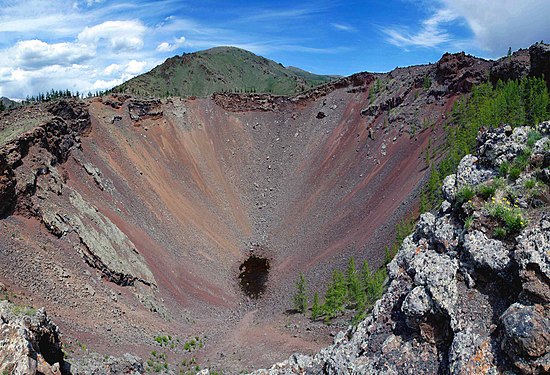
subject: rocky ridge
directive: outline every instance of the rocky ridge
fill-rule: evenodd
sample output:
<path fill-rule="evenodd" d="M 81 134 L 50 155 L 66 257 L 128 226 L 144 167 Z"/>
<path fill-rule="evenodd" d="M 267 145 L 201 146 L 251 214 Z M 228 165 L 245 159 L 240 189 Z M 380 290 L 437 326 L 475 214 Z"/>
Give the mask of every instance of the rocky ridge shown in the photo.
<path fill-rule="evenodd" d="M 75 364 L 67 363 L 59 328 L 52 321 L 43 308 L 36 310 L 31 308 L 16 305 L 7 301 L 0 301 L 0 351 L 2 355 L 0 359 L 0 373 L 16 375 L 41 374 L 45 375 L 78 374 L 127 374 L 135 375 L 144 373 L 144 368 L 141 359 L 129 354 L 119 357 L 92 355 L 85 360 Z"/>
<path fill-rule="evenodd" d="M 62 166 L 72 152 L 80 149 L 80 137 L 89 131 L 91 124 L 89 112 L 86 104 L 77 100 L 60 100 L 45 105 L 45 110 L 50 117 L 46 122 L 22 134 L 0 147 L 0 217 L 8 216 L 15 212 L 26 216 L 39 218 L 54 236 L 73 236 L 74 246 L 89 265 L 100 270 L 106 278 L 120 285 L 128 285 L 137 280 L 147 285 L 154 284 L 154 278 L 143 262 L 135 247 L 123 232 L 88 203 L 84 201 L 79 193 L 66 185 L 67 176 L 63 174 Z M 134 121 L 139 120 L 140 116 L 156 116 L 150 113 L 157 101 L 141 103 L 132 101 L 131 114 Z M 96 183 L 103 185 L 97 171 L 92 166 L 84 165 L 87 172 L 96 178 Z"/>
<path fill-rule="evenodd" d="M 371 315 L 359 324 L 336 336 L 334 344 L 312 357 L 298 354 L 266 370 L 258 370 L 253 374 L 405 374 L 488 374 L 507 373 L 540 374 L 550 372 L 550 217 L 549 213 L 550 121 L 539 125 L 537 130 L 543 137 L 530 146 L 526 145 L 534 130 L 527 127 L 503 127 L 479 132 L 477 154 L 463 157 L 456 174 L 446 177 L 443 189 L 444 201 L 437 212 L 423 214 L 417 223 L 414 232 L 405 239 L 395 258 L 388 266 L 389 278 L 387 291 L 375 305 Z M 518 214 L 522 229 L 504 236 L 496 234 L 497 225 L 506 225 L 492 217 L 491 206 Z M 516 180 L 509 178 L 504 182 L 499 176 L 500 165 L 512 163 L 525 152 L 530 152 L 529 163 Z M 495 186 L 490 198 L 481 187 Z M 465 199 L 465 190 L 477 191 Z"/>

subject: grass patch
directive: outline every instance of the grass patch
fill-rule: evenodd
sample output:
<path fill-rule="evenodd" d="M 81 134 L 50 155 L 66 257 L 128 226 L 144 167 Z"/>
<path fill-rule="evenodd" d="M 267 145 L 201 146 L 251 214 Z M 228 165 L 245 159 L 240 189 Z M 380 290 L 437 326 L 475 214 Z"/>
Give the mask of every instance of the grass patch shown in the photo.
<path fill-rule="evenodd" d="M 502 227 L 498 226 L 494 228 L 493 233 L 493 237 L 496 238 L 501 239 L 505 238 L 507 234 L 508 234 L 506 229 Z"/>
<path fill-rule="evenodd" d="M 519 231 L 526 226 L 526 220 L 523 216 L 522 210 L 516 206 L 512 206 L 510 202 L 507 198 L 498 199 L 492 198 L 491 202 L 488 202 L 485 207 L 486 210 L 489 215 L 498 220 L 504 225 L 504 229 L 509 233 L 514 233 Z"/>
<path fill-rule="evenodd" d="M 476 195 L 476 191 L 472 186 L 468 185 L 467 185 L 459 189 L 459 190 L 456 194 L 456 206 L 460 206 L 464 203 L 469 201 Z"/>
<path fill-rule="evenodd" d="M 34 308 L 29 306 L 15 305 L 11 308 L 11 311 L 14 315 L 19 316 L 23 316 L 25 315 L 32 316 L 36 315 L 37 309 Z"/>
<path fill-rule="evenodd" d="M 523 186 L 527 189 L 533 189 L 537 184 L 536 180 L 534 179 L 528 179 L 524 181 Z"/>
<path fill-rule="evenodd" d="M 527 146 L 530 148 L 532 148 L 536 142 L 542 138 L 542 136 L 539 132 L 535 130 L 530 130 L 527 136 Z"/>
<path fill-rule="evenodd" d="M 473 215 L 469 216 L 464 220 L 464 227 L 465 229 L 469 229 L 472 225 L 474 221 L 474 219 Z"/>
<path fill-rule="evenodd" d="M 521 174 L 522 171 L 523 170 L 516 166 L 512 166 L 510 170 L 508 176 L 514 181 L 518 179 Z"/>
<path fill-rule="evenodd" d="M 505 178 L 507 177 L 510 169 L 510 163 L 506 161 L 504 161 L 499 167 L 499 176 Z"/>

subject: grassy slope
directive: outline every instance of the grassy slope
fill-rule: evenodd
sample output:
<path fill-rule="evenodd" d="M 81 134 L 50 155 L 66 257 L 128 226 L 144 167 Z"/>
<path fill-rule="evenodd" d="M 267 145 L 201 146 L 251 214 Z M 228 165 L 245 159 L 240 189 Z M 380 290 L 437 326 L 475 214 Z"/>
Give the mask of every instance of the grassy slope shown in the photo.
<path fill-rule="evenodd" d="M 124 92 L 155 96 L 166 96 L 170 95 L 179 96 L 207 96 L 215 92 L 230 91 L 267 92 L 283 95 L 290 95 L 330 81 L 335 77 L 312 74 L 304 71 L 298 72 L 294 69 L 287 69 L 282 65 L 244 50 L 233 47 L 217 47 L 207 50 L 170 58 L 149 72 L 134 78 L 112 89 L 116 92 Z"/>

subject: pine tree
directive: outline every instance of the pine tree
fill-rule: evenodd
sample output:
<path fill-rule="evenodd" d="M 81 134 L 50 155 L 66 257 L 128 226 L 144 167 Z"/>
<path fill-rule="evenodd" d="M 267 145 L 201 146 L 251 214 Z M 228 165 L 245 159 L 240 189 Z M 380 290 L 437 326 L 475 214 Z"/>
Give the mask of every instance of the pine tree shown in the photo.
<path fill-rule="evenodd" d="M 321 315 L 322 313 L 322 309 L 320 304 L 319 303 L 319 297 L 317 292 L 315 292 L 313 300 L 313 304 L 311 310 L 311 319 L 314 320 L 318 319 Z"/>
<path fill-rule="evenodd" d="M 344 306 L 347 293 L 346 281 L 344 276 L 340 270 L 334 270 L 332 276 L 331 284 L 329 286 L 327 290 L 325 298 L 325 302 L 323 306 L 323 311 L 325 312 L 327 320 L 336 316 L 338 312 L 344 311 Z"/>
<path fill-rule="evenodd" d="M 354 257 L 351 257 L 349 261 L 348 266 L 346 272 L 347 296 L 348 301 L 355 306 L 361 303 L 364 298 L 364 290 L 362 287 L 361 282 L 358 276 L 355 263 Z"/>
<path fill-rule="evenodd" d="M 294 296 L 294 308 L 301 313 L 305 313 L 307 309 L 308 302 L 307 298 L 306 283 L 305 278 L 301 272 L 298 279 L 296 283 L 296 292 Z"/>

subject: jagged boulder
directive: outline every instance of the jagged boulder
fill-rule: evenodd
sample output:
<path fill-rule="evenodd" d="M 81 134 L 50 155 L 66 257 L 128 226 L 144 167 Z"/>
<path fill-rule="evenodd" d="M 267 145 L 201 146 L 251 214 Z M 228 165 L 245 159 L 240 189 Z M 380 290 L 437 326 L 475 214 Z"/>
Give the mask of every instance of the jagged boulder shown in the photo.
<path fill-rule="evenodd" d="M 59 330 L 57 326 L 50 320 L 44 309 L 36 310 L 17 306 L 7 301 L 0 301 L 0 373 L 7 373 L 17 375 L 31 375 L 36 374 L 61 375 L 64 362 Z"/>
<path fill-rule="evenodd" d="M 472 260 L 476 268 L 486 269 L 497 273 L 501 275 L 506 275 L 506 272 L 510 266 L 510 262 L 509 251 L 501 241 L 494 239 L 487 238 L 485 234 L 477 230 L 465 234 L 463 244 L 465 252 Z"/>
<path fill-rule="evenodd" d="M 550 89 L 550 45 L 543 43 L 536 43 L 529 48 L 529 52 L 531 65 L 530 75 L 539 77 L 544 75 L 547 83 L 548 88 Z"/>
<path fill-rule="evenodd" d="M 513 360 L 517 367 L 524 373 L 532 374 L 543 373 L 548 373 L 550 370 L 550 306 L 536 305 L 530 306 L 526 306 L 519 303 L 513 303 L 501 317 L 504 333 L 504 338 L 502 344 L 503 348 Z"/>

